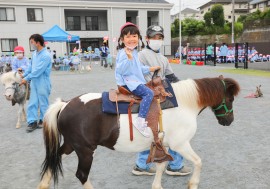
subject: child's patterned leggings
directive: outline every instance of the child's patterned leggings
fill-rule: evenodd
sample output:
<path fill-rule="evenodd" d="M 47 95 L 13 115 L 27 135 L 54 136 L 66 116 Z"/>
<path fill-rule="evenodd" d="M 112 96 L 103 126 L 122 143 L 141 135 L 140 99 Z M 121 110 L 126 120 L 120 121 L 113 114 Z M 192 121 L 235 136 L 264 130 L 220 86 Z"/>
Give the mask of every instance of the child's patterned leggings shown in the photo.
<path fill-rule="evenodd" d="M 152 90 L 146 86 L 142 84 L 140 84 L 136 89 L 132 91 L 133 94 L 137 96 L 142 98 L 142 100 L 140 104 L 139 114 L 138 117 L 146 118 L 147 115 L 154 96 L 154 94 Z"/>

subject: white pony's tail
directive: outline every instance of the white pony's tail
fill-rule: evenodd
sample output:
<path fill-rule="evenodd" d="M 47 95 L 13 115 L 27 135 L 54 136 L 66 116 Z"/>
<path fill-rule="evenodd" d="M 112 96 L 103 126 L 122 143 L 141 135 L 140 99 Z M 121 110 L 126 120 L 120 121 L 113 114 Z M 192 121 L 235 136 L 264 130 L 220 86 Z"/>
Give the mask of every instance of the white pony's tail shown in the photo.
<path fill-rule="evenodd" d="M 62 167 L 61 156 L 58 151 L 60 147 L 61 139 L 61 135 L 60 135 L 57 127 L 57 123 L 58 115 L 61 109 L 66 103 L 67 102 L 63 102 L 60 98 L 56 100 L 56 102 L 51 105 L 50 106 L 47 111 L 44 117 L 44 127 L 43 131 L 45 148 L 46 148 L 46 156 L 42 166 L 42 170 L 41 175 L 43 177 L 47 170 L 50 169 L 54 178 L 54 181 L 57 182 L 58 178 L 58 173 L 59 171 L 62 175 Z"/>

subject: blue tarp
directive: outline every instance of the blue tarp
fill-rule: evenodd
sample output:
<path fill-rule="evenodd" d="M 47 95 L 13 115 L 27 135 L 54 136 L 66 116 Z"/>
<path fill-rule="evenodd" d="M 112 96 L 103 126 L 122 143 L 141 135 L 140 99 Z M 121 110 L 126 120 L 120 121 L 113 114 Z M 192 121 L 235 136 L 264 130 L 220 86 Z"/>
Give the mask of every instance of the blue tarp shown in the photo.
<path fill-rule="evenodd" d="M 58 25 L 54 25 L 51 29 L 41 35 L 43 36 L 45 41 L 58 42 L 72 42 L 80 40 L 80 37 L 78 36 L 69 34 L 65 31 L 61 29 Z M 69 39 L 68 35 L 69 36 L 71 37 L 69 41 Z"/>

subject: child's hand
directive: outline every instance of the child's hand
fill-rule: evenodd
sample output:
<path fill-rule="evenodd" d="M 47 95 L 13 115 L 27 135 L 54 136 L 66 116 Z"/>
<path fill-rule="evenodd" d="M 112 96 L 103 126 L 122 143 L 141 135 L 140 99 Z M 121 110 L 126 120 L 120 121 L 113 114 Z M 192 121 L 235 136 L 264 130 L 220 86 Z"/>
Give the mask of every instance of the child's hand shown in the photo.
<path fill-rule="evenodd" d="M 125 51 L 127 55 L 129 60 L 131 60 L 133 58 L 132 54 L 132 50 L 129 49 L 125 47 Z"/>
<path fill-rule="evenodd" d="M 153 72 L 157 70 L 160 70 L 162 68 L 159 66 L 156 66 L 148 68 L 150 69 L 150 72 Z"/>

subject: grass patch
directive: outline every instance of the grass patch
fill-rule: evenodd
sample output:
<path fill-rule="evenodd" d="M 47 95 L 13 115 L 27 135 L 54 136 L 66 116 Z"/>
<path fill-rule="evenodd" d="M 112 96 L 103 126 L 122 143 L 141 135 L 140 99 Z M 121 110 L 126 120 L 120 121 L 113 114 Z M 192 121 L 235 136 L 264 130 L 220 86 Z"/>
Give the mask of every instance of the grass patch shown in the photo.
<path fill-rule="evenodd" d="M 239 69 L 220 69 L 216 71 L 221 72 L 236 74 L 247 75 L 253 76 L 264 77 L 269 77 L 270 79 L 270 72 L 268 71 L 259 70 L 245 69 L 241 69 L 237 68 Z"/>

